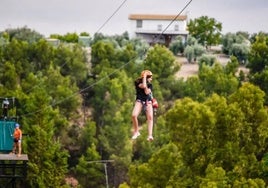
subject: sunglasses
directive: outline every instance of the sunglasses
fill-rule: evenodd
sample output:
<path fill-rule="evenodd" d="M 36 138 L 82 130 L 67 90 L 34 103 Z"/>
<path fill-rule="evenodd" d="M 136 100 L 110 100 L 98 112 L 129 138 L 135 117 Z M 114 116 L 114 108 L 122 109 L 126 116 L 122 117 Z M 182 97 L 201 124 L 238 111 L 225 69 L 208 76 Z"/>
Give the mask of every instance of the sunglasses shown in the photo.
<path fill-rule="evenodd" d="M 152 78 L 152 75 L 148 75 L 147 78 L 148 80 L 148 78 Z"/>

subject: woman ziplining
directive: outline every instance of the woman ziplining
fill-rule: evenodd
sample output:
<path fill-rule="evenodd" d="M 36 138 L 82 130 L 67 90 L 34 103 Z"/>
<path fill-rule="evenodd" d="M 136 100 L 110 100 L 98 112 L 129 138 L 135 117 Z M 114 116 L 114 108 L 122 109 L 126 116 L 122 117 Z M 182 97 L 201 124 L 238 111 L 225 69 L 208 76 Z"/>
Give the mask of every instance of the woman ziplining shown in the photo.
<path fill-rule="evenodd" d="M 145 110 L 148 127 L 148 135 L 147 140 L 149 141 L 153 141 L 153 115 L 152 94 L 152 89 L 153 87 L 151 81 L 152 83 L 152 72 L 148 70 L 145 70 L 141 72 L 141 76 L 135 80 L 134 85 L 135 83 L 136 94 L 136 98 L 134 107 L 132 113 L 133 134 L 132 139 L 134 140 L 136 139 L 140 136 L 139 127 L 138 117 L 143 108 Z"/>

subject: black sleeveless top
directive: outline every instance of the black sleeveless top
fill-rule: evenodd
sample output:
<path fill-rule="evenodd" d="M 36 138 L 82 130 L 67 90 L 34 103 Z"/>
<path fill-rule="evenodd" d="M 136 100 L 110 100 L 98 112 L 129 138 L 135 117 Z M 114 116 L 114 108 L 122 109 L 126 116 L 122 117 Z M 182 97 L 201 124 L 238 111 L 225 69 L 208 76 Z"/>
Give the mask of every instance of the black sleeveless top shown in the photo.
<path fill-rule="evenodd" d="M 149 95 L 145 94 L 145 93 L 144 89 L 139 87 L 139 84 L 142 83 L 142 79 L 138 79 L 133 83 L 135 84 L 136 94 L 136 100 L 140 100 L 144 102 L 146 101 L 150 101 L 152 100 L 151 95 L 152 94 L 147 94 Z M 147 87 L 152 90 L 152 84 L 147 82 Z"/>

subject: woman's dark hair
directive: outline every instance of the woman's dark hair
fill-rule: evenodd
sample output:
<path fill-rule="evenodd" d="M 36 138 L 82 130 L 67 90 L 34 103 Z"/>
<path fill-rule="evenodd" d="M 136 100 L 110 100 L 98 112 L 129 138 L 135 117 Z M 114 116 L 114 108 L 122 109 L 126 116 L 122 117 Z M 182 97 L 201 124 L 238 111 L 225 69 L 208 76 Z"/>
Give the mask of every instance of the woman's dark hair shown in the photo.
<path fill-rule="evenodd" d="M 142 78 L 137 78 L 134 82 L 134 84 L 137 83 L 142 83 Z"/>

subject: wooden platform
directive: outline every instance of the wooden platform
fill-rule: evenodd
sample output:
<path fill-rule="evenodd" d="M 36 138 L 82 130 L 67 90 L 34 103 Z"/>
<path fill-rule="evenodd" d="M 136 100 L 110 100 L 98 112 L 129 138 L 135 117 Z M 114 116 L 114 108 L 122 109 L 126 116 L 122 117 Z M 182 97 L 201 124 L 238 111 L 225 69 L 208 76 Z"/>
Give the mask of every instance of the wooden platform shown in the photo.
<path fill-rule="evenodd" d="M 21 155 L 19 158 L 17 155 L 13 154 L 0 154 L 0 161 L 2 160 L 17 161 L 28 161 L 28 155 L 26 154 L 21 154 Z"/>

